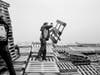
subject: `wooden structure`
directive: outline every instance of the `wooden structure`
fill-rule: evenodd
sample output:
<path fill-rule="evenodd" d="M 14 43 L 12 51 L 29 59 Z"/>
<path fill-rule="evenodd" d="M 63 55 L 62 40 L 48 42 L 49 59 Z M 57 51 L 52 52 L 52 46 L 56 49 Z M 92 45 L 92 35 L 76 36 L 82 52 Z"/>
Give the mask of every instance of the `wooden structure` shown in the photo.
<path fill-rule="evenodd" d="M 66 25 L 67 24 L 59 20 L 55 21 L 57 22 L 56 26 L 53 28 L 50 34 L 50 38 L 55 45 L 58 41 L 59 40 L 61 40 L 60 37 L 61 36 L 64 29 Z"/>
<path fill-rule="evenodd" d="M 10 54 L 11 54 L 12 60 L 15 60 L 18 56 L 17 57 L 17 52 L 15 51 L 14 44 L 13 34 L 12 29 L 11 21 L 9 13 L 8 8 L 10 5 L 7 3 L 1 0 L 0 1 L 0 16 L 3 16 L 4 21 L 6 22 L 9 27 L 8 41 L 8 46 Z"/>

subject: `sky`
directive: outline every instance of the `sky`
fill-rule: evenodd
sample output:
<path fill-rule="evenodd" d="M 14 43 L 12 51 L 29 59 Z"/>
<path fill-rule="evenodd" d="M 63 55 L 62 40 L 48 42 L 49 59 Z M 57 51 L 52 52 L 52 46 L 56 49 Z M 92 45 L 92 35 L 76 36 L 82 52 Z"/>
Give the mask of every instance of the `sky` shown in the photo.
<path fill-rule="evenodd" d="M 67 25 L 66 28 L 65 28 L 61 37 L 61 41 L 58 42 L 62 44 L 78 42 L 89 43 L 100 43 L 100 8 L 100 0 L 2 0 L 8 2 L 10 4 L 9 11 L 12 23 L 13 31 L 14 42 L 17 43 L 15 42 L 32 41 L 39 41 L 40 33 L 40 28 L 44 22 L 49 22 L 49 23 L 53 22 L 54 26 L 56 25 L 56 21 L 57 19 L 63 21 L 68 24 Z"/>

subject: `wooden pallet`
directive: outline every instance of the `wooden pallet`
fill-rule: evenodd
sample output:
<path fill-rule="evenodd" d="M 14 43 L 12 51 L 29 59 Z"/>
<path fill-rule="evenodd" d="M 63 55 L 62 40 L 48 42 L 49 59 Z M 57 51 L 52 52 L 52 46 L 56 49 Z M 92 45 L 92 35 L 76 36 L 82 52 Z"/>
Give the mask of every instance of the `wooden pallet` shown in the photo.
<path fill-rule="evenodd" d="M 48 73 L 47 72 L 45 73 L 37 73 L 33 72 L 35 73 L 26 73 L 23 75 L 59 75 L 59 73 L 50 73 L 52 72 Z"/>
<path fill-rule="evenodd" d="M 82 65 L 80 66 L 76 66 L 78 70 L 78 71 L 80 74 L 81 75 L 99 75 L 96 69 L 93 65 Z"/>
<path fill-rule="evenodd" d="M 76 66 L 75 66 L 70 62 L 57 62 L 58 68 L 59 66 L 60 73 L 68 73 L 71 72 L 69 73 L 75 72 L 73 73 L 77 72 L 77 70 Z"/>
<path fill-rule="evenodd" d="M 34 61 L 29 61 L 28 65 L 25 71 L 26 73 L 29 72 L 29 73 L 32 72 L 52 72 L 56 73 L 60 71 L 59 70 L 56 64 L 57 63 L 50 61 L 52 62 L 48 61 L 38 61 L 32 60 Z"/>
<path fill-rule="evenodd" d="M 30 48 L 32 47 L 27 47 L 25 48 L 20 48 L 20 55 L 29 55 L 32 49 Z"/>
<path fill-rule="evenodd" d="M 56 62 L 55 58 L 50 56 L 46 56 L 46 60 L 44 61 L 49 62 Z M 36 59 L 36 57 L 32 57 L 31 56 L 30 61 L 42 61 L 42 58 Z"/>

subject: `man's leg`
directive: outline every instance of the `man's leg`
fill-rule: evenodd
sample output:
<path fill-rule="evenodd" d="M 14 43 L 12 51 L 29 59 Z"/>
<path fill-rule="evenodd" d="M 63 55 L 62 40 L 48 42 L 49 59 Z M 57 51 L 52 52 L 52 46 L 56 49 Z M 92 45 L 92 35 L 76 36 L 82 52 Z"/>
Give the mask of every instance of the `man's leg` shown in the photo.
<path fill-rule="evenodd" d="M 44 46 L 42 47 L 44 47 L 43 56 L 43 60 L 46 60 L 46 46 L 47 44 L 45 40 Z"/>
<path fill-rule="evenodd" d="M 9 71 L 10 73 L 10 75 L 16 75 L 13 65 L 12 60 L 10 54 L 8 50 L 8 47 L 7 46 L 3 46 L 1 49 L 0 53 L 2 57 L 6 63 Z"/>
<path fill-rule="evenodd" d="M 44 49 L 43 54 L 42 60 L 46 60 L 46 49 L 45 51 Z"/>
<path fill-rule="evenodd" d="M 43 55 L 42 60 L 46 60 L 46 43 L 43 47 L 44 47 L 43 50 L 44 48 L 43 52 Z"/>
<path fill-rule="evenodd" d="M 41 57 L 42 52 L 41 54 L 42 44 L 42 40 L 40 38 L 40 47 L 37 57 L 36 55 L 36 59 Z"/>

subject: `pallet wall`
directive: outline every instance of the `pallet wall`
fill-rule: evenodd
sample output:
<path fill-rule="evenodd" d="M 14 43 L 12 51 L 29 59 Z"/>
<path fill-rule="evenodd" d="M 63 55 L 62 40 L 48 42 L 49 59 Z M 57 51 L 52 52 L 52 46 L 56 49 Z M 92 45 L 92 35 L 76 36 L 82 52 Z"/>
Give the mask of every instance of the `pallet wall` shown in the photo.
<path fill-rule="evenodd" d="M 14 45 L 13 33 L 12 28 L 11 21 L 9 13 L 8 8 L 10 5 L 7 3 L 1 0 L 0 1 L 0 16 L 3 16 L 5 21 L 8 25 L 9 27 L 8 40 L 8 46 L 10 54 L 11 54 L 12 60 L 15 60 L 17 57 L 17 53 L 16 55 L 17 51 L 16 53 Z"/>

